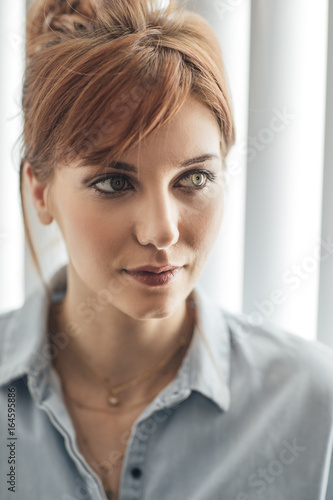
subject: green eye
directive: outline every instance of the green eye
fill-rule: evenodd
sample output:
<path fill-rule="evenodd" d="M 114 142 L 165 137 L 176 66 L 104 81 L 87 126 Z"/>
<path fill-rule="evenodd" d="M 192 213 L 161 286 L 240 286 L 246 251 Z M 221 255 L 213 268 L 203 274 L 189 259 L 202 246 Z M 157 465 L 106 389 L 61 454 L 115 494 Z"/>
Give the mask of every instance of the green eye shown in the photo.
<path fill-rule="evenodd" d="M 205 174 L 201 173 L 196 173 L 191 175 L 191 180 L 195 186 L 200 187 L 205 183 L 207 179 L 205 179 Z"/>
<path fill-rule="evenodd" d="M 209 180 L 213 180 L 213 175 L 208 172 L 197 170 L 196 171 L 192 171 L 186 174 L 181 178 L 180 182 L 183 183 L 186 181 L 186 185 L 182 186 L 187 189 L 198 190 L 204 188 Z"/>

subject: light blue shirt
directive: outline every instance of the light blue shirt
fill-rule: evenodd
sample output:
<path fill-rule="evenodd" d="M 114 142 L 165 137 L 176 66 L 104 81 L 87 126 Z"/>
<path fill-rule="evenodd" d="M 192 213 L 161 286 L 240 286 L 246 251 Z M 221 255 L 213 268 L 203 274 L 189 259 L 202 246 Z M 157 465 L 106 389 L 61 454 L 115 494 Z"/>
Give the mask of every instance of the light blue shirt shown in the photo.
<path fill-rule="evenodd" d="M 201 287 L 194 288 L 201 328 L 207 339 L 208 349 L 196 328 L 190 344 L 177 375 L 144 410 L 133 425 L 124 460 L 119 500 L 333 500 L 333 351 L 319 342 L 305 340 L 271 326 L 251 326 L 245 316 L 228 313 L 212 302 Z M 49 305 L 45 292 L 41 290 L 30 295 L 20 309 L 3 314 L 0 322 L 0 500 L 105 500 L 102 483 L 79 451 L 73 426 L 62 395 L 60 380 L 50 361 L 50 352 L 47 348 L 47 320 Z M 52 280 L 53 300 L 58 300 L 66 291 L 66 267 L 62 267 Z M 217 371 L 209 353 L 209 348 L 216 364 Z"/>

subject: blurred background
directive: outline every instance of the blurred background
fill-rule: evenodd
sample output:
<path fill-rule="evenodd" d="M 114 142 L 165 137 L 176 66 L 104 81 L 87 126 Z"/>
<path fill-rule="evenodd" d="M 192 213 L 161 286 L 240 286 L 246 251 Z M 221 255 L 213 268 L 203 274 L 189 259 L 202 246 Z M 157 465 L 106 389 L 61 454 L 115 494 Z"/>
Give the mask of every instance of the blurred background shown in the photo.
<path fill-rule="evenodd" d="M 229 311 L 246 314 L 253 324 L 270 323 L 309 340 L 317 339 L 333 347 L 333 52 L 333 0 L 187 0 L 188 7 L 204 16 L 215 30 L 221 45 L 234 111 L 237 140 L 228 157 L 227 194 L 225 214 L 218 240 L 200 283 L 213 300 Z M 1 0 L 0 9 L 0 312 L 20 307 L 28 294 L 41 285 L 24 241 L 22 216 L 19 194 L 19 151 L 17 141 L 22 129 L 20 104 L 24 66 L 25 18 L 29 0 Z M 67 262 L 66 250 L 55 222 L 42 227 L 30 206 L 29 219 L 44 277 L 47 281 L 57 269 Z"/>

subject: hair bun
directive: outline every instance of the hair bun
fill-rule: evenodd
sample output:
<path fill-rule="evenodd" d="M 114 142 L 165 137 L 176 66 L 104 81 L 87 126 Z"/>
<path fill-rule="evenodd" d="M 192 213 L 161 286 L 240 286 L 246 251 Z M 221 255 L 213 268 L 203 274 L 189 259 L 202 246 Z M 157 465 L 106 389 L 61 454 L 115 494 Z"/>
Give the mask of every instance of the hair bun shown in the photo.
<path fill-rule="evenodd" d="M 73 33 L 85 29 L 89 29 L 95 17 L 96 7 L 100 0 L 35 0 L 28 12 L 26 33 L 27 37 L 27 57 L 38 50 L 46 43 L 58 39 L 61 33 Z"/>

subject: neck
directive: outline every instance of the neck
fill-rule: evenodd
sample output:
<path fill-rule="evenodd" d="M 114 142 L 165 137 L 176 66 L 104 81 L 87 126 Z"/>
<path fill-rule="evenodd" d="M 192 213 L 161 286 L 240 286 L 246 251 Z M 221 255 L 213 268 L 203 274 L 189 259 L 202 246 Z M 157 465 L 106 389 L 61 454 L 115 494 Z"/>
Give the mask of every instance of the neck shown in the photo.
<path fill-rule="evenodd" d="M 125 390 L 123 394 L 130 402 L 143 400 L 158 387 L 163 387 L 175 376 L 183 358 L 192 335 L 194 327 L 194 319 L 184 301 L 171 316 L 161 319 L 136 320 L 116 309 L 111 306 L 98 313 L 92 322 L 88 323 L 75 315 L 79 301 L 75 300 L 68 289 L 65 298 L 59 305 L 51 308 L 49 327 L 51 334 L 68 331 L 67 327 L 75 317 L 76 322 L 75 334 L 68 335 L 67 345 L 59 353 L 54 363 L 68 391 L 74 390 L 77 395 L 87 394 L 86 390 L 105 392 L 101 379 L 108 379 L 112 387 L 118 386 L 138 377 L 148 371 L 153 371 L 152 375 L 138 384 Z M 165 365 L 161 370 L 155 372 L 156 366 L 173 352 L 182 336 L 186 335 L 187 342 Z M 95 402 L 103 400 L 95 398 Z"/>

